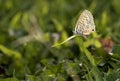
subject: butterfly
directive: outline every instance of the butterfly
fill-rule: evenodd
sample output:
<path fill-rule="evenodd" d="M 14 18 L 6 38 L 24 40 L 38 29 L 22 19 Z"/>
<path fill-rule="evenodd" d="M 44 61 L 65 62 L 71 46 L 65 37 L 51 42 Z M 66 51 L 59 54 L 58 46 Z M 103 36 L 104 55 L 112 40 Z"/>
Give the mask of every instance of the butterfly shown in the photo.
<path fill-rule="evenodd" d="M 93 32 L 95 31 L 95 27 L 94 20 L 93 16 L 91 12 L 87 10 L 84 10 L 81 14 L 78 20 L 77 21 L 75 28 L 73 32 L 76 34 L 85 36 L 89 35 Z"/>

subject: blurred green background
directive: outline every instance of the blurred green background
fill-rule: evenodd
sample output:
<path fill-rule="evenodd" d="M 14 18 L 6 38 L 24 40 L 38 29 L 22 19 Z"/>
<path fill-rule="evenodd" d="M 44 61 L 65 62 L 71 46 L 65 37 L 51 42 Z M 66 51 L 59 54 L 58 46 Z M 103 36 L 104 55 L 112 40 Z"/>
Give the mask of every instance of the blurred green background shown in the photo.
<path fill-rule="evenodd" d="M 0 81 L 120 81 L 120 23 L 120 0 L 0 0 Z M 89 10 L 93 14 L 95 22 L 96 28 L 96 32 L 90 35 L 87 40 L 81 37 L 77 37 L 67 42 L 60 46 L 56 47 L 50 47 L 54 44 L 56 44 L 65 40 L 69 37 L 73 35 L 73 31 L 77 20 L 82 11 L 86 9 Z"/>

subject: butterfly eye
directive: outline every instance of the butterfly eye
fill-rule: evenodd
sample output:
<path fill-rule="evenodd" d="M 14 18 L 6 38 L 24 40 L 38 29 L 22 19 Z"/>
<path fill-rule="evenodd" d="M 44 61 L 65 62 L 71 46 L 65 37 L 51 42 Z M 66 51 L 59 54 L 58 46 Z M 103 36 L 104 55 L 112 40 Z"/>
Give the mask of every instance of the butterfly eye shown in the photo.
<path fill-rule="evenodd" d="M 95 31 L 93 28 L 92 31 Z"/>

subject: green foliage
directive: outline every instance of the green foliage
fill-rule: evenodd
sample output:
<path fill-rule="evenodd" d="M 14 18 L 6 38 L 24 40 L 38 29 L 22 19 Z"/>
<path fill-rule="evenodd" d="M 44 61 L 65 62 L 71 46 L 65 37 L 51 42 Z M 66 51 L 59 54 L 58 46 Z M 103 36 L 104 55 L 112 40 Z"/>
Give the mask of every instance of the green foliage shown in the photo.
<path fill-rule="evenodd" d="M 19 0 L 0 0 L 0 58 L 0 81 L 119 81 L 120 79 L 120 33 L 119 35 L 120 29 L 120 8 L 119 6 L 120 0 L 81 0 L 23 0 L 25 1 Z M 96 28 L 96 32 L 87 37 L 87 40 L 81 36 L 73 35 L 73 31 L 77 20 L 82 11 L 86 9 L 89 10 L 93 14 L 95 22 Z M 111 39 L 108 42 L 104 41 L 103 39 Z M 110 41 L 112 41 L 115 42 L 113 46 Z M 102 43 L 100 40 L 102 37 Z"/>

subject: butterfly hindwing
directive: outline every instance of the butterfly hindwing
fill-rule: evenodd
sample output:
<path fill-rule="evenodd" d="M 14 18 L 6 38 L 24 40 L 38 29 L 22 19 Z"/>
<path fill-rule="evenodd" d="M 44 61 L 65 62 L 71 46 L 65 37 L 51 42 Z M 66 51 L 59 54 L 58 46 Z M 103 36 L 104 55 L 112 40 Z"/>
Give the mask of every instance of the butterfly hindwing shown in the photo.
<path fill-rule="evenodd" d="M 90 11 L 86 10 L 84 10 L 81 14 L 76 24 L 75 31 L 73 31 L 77 34 L 88 35 L 95 31 L 95 26 L 93 17 Z"/>

